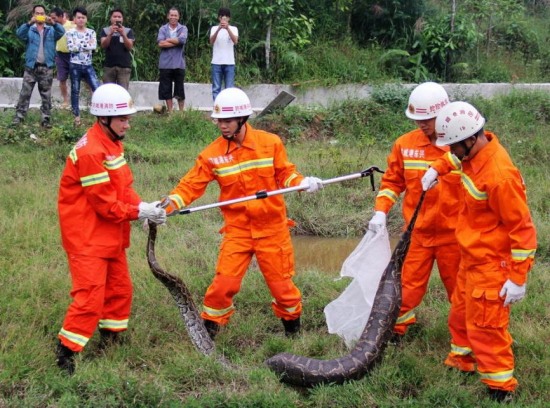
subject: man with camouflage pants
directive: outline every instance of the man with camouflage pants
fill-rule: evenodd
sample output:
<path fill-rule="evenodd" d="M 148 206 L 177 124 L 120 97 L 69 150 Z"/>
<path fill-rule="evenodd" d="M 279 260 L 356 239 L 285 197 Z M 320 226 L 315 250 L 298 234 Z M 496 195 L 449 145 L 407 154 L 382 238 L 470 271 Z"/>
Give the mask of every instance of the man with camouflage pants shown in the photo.
<path fill-rule="evenodd" d="M 26 43 L 25 67 L 22 87 L 16 109 L 16 114 L 11 125 L 17 126 L 23 121 L 29 108 L 30 100 L 35 84 L 38 83 L 38 89 L 42 100 L 41 111 L 41 126 L 45 128 L 51 128 L 50 116 L 51 110 L 51 91 L 53 80 L 53 68 L 55 64 L 55 51 L 56 42 L 64 35 L 65 31 L 62 25 L 53 21 L 46 13 L 45 8 L 41 5 L 34 5 L 30 21 L 21 25 L 16 32 L 17 36 Z"/>

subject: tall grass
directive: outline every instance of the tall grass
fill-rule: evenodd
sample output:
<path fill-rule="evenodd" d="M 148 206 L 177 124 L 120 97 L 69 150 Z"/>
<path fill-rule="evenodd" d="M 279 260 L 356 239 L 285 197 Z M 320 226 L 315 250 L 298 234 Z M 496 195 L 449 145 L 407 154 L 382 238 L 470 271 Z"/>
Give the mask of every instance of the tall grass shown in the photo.
<path fill-rule="evenodd" d="M 446 322 L 448 307 L 445 294 L 437 276 L 430 283 L 429 292 L 418 312 L 419 321 L 401 347 L 388 347 L 382 364 L 365 378 L 339 386 L 321 386 L 308 391 L 281 384 L 263 363 L 265 359 L 283 350 L 318 358 L 332 358 L 348 353 L 341 340 L 327 332 L 322 308 L 339 295 L 349 282 L 333 280 L 339 271 L 323 272 L 307 266 L 297 271 L 296 281 L 304 296 L 303 334 L 296 340 L 285 339 L 281 324 L 270 312 L 270 296 L 257 267 L 253 263 L 235 300 L 237 312 L 217 340 L 217 349 L 237 366 L 231 371 L 198 354 L 189 340 L 174 303 L 164 287 L 150 273 L 145 258 L 146 236 L 138 222 L 133 225 L 132 246 L 128 252 L 135 293 L 131 322 L 123 344 L 99 353 L 96 335 L 77 360 L 77 374 L 69 378 L 60 374 L 54 362 L 55 339 L 69 301 L 70 279 L 60 242 L 56 209 L 58 181 L 71 141 L 79 137 L 70 127 L 70 113 L 54 112 L 54 129 L 47 133 L 35 126 L 39 114 L 32 112 L 26 126 L 14 131 L 6 128 L 12 113 L 1 115 L 0 156 L 0 277 L 3 291 L 0 301 L 0 407 L 179 407 L 394 407 L 406 406 L 495 407 L 486 397 L 485 390 L 476 376 L 466 377 L 446 369 L 442 362 L 450 346 Z M 489 101 L 473 101 L 488 118 L 487 128 L 496 131 L 525 176 L 530 204 L 539 234 L 538 261 L 529 279 L 526 299 L 513 307 L 511 325 L 520 387 L 515 406 L 545 407 L 550 399 L 550 329 L 548 292 L 550 285 L 548 197 L 549 189 L 548 144 L 545 140 L 550 128 L 550 100 L 546 94 L 517 94 Z M 403 116 L 403 107 L 390 106 L 393 98 L 386 94 L 385 103 L 356 101 L 326 109 L 288 109 L 256 124 L 282 132 L 290 157 L 304 174 L 328 178 L 358 171 L 371 165 L 384 166 L 390 143 L 402 132 L 413 127 Z M 191 165 L 197 153 L 216 135 L 216 128 L 199 112 L 191 111 L 164 117 L 142 112 L 136 116 L 125 146 L 136 179 L 135 187 L 145 200 L 153 200 L 168 192 Z M 186 282 L 199 305 L 213 275 L 220 239 L 218 232 L 222 221 L 217 209 L 173 218 L 158 232 L 157 253 L 160 264 Z M 360 236 L 372 210 L 375 195 L 366 179 L 328 186 L 316 195 L 296 194 L 286 196 L 290 216 L 298 222 L 298 233 L 326 236 Z M 217 201 L 217 188 L 213 185 L 196 205 Z M 393 232 L 401 226 L 398 207 L 389 214 Z M 31 132 L 39 138 L 37 143 L 28 138 Z M 93 118 L 83 117 L 89 126 Z"/>

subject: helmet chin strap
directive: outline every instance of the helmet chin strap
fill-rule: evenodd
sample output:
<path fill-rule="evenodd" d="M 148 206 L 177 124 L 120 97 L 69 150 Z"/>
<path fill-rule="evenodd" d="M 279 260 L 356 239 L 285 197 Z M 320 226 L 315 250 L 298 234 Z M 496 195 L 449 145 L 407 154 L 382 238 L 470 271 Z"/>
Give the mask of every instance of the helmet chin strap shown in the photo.
<path fill-rule="evenodd" d="M 124 139 L 124 135 L 121 136 L 114 131 L 111 126 L 112 118 L 113 117 L 109 116 L 107 118 L 107 123 L 101 122 L 110 132 L 113 139 L 119 141 L 123 140 Z"/>
<path fill-rule="evenodd" d="M 235 137 L 235 136 L 239 134 L 241 130 L 243 125 L 245 124 L 248 119 L 248 116 L 244 117 L 239 118 L 238 125 L 236 131 L 232 134 L 225 136 L 226 135 L 222 135 L 223 138 L 229 141 L 233 140 Z"/>
<path fill-rule="evenodd" d="M 472 148 L 473 148 L 476 143 L 478 139 L 478 138 L 477 134 L 470 136 L 476 138 L 470 147 L 467 146 L 465 142 L 467 139 L 460 142 L 460 144 L 463 148 L 465 152 L 463 159 L 469 156 L 470 153 Z"/>
<path fill-rule="evenodd" d="M 228 141 L 226 154 L 230 153 L 229 152 L 230 146 L 231 141 L 235 138 L 235 136 L 239 134 L 241 130 L 243 125 L 245 124 L 248 119 L 248 116 L 244 117 L 239 118 L 238 125 L 236 130 L 233 134 L 225 136 L 226 135 L 222 135 L 222 137 Z"/>

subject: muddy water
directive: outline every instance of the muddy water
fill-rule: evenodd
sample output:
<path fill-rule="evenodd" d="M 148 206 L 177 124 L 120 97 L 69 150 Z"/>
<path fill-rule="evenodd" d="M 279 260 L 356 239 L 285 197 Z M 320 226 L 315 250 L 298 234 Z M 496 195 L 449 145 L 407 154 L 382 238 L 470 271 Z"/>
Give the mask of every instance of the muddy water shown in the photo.
<path fill-rule="evenodd" d="M 296 272 L 298 272 L 308 269 L 315 269 L 336 276 L 340 273 L 341 267 L 344 261 L 360 242 L 361 238 L 326 238 L 311 236 L 293 236 L 292 239 L 294 247 Z"/>
<path fill-rule="evenodd" d="M 299 272 L 308 269 L 315 269 L 330 274 L 339 275 L 343 263 L 359 243 L 362 237 L 354 238 L 327 238 L 311 236 L 293 236 L 292 241 L 294 246 L 296 271 Z M 393 250 L 400 237 L 390 237 L 390 245 Z"/>

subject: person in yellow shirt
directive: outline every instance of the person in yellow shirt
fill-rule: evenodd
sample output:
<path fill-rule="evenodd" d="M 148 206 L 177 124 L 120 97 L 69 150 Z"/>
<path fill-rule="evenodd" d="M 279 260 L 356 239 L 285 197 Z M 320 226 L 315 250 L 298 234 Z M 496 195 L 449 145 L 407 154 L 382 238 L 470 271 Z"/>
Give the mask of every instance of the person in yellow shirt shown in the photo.
<path fill-rule="evenodd" d="M 62 107 L 65 109 L 69 107 L 69 96 L 67 82 L 69 75 L 69 70 L 70 54 L 68 48 L 66 35 L 62 35 L 64 36 L 56 42 L 56 51 L 55 62 L 57 70 L 57 79 L 59 83 L 61 95 L 63 99 Z M 69 20 L 67 12 L 55 6 L 51 11 L 50 16 L 54 22 L 57 22 L 62 25 L 65 30 L 65 33 L 76 27 L 73 21 Z"/>

